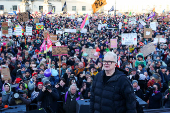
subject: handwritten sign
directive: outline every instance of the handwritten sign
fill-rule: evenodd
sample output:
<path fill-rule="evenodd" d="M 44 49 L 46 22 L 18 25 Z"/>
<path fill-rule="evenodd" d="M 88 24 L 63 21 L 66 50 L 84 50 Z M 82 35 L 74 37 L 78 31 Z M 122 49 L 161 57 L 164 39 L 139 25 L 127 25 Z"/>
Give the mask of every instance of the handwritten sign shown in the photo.
<path fill-rule="evenodd" d="M 66 55 L 68 54 L 68 47 L 66 46 L 53 46 L 52 49 L 52 56 Z"/>
<path fill-rule="evenodd" d="M 8 22 L 2 22 L 2 34 L 8 34 Z"/>
<path fill-rule="evenodd" d="M 165 23 L 166 22 L 169 22 L 170 19 L 168 18 L 164 18 Z"/>
<path fill-rule="evenodd" d="M 23 13 L 18 13 L 18 21 L 21 22 L 25 22 L 29 20 L 28 13 L 29 12 L 21 12 Z"/>
<path fill-rule="evenodd" d="M 96 51 L 96 49 L 87 48 L 83 48 L 83 53 L 87 53 L 89 58 L 96 58 L 94 55 L 94 54 Z"/>
<path fill-rule="evenodd" d="M 39 23 L 39 19 L 38 18 L 34 18 L 34 23 Z"/>
<path fill-rule="evenodd" d="M 149 43 L 149 44 L 142 46 L 144 47 L 140 49 L 140 52 L 143 53 L 144 56 L 146 56 L 150 54 L 156 50 L 154 44 L 153 43 Z"/>
<path fill-rule="evenodd" d="M 26 35 L 32 35 L 32 27 L 28 27 L 27 25 L 26 30 Z"/>
<path fill-rule="evenodd" d="M 123 33 L 122 35 L 121 33 L 122 41 L 122 45 L 137 45 L 137 33 Z"/>
<path fill-rule="evenodd" d="M 47 34 L 49 34 L 49 31 L 46 30 L 42 33 L 44 34 L 44 39 L 47 40 Z"/>
<path fill-rule="evenodd" d="M 50 34 L 50 38 L 52 42 L 57 42 L 57 35 Z"/>
<path fill-rule="evenodd" d="M 44 27 L 43 23 L 36 23 L 36 29 L 44 29 Z"/>
<path fill-rule="evenodd" d="M 106 1 L 107 0 L 95 0 L 95 1 L 92 6 L 93 12 L 94 13 L 95 13 L 102 7 L 107 4 Z"/>
<path fill-rule="evenodd" d="M 21 36 L 22 34 L 22 27 L 20 26 L 16 27 L 15 28 L 15 35 L 17 35 Z"/>
<path fill-rule="evenodd" d="M 117 39 L 110 39 L 110 47 L 113 48 L 117 48 Z"/>
<path fill-rule="evenodd" d="M 152 38 L 152 29 L 150 28 L 144 28 L 144 38 Z"/>
<path fill-rule="evenodd" d="M 150 24 L 150 28 L 155 31 L 156 31 L 156 22 L 151 22 Z"/>
<path fill-rule="evenodd" d="M 11 78 L 9 68 L 2 68 L 1 71 L 1 77 L 3 81 L 7 80 L 11 80 Z"/>
<path fill-rule="evenodd" d="M 76 29 L 65 29 L 65 32 L 76 33 Z"/>

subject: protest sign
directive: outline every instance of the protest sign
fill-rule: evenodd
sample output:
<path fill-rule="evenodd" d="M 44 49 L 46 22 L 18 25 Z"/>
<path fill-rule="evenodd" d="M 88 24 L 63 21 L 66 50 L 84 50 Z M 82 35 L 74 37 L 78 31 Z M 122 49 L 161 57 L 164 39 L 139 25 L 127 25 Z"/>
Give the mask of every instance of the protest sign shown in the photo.
<path fill-rule="evenodd" d="M 98 30 L 101 30 L 101 26 L 102 27 L 100 23 L 98 26 Z"/>
<path fill-rule="evenodd" d="M 10 27 L 8 30 L 8 34 L 6 34 L 6 37 L 9 37 L 13 35 L 12 30 Z"/>
<path fill-rule="evenodd" d="M 92 6 L 93 12 L 94 13 L 95 13 L 102 7 L 107 4 L 106 1 L 107 0 L 95 0 L 95 1 Z"/>
<path fill-rule="evenodd" d="M 23 13 L 18 13 L 18 21 L 20 22 L 24 22 L 29 21 L 28 12 L 21 12 Z"/>
<path fill-rule="evenodd" d="M 76 33 L 76 29 L 65 29 L 65 32 Z"/>
<path fill-rule="evenodd" d="M 39 19 L 38 18 L 34 18 L 34 23 L 39 23 Z"/>
<path fill-rule="evenodd" d="M 153 39 L 155 40 L 151 43 L 160 43 L 158 42 L 162 43 L 166 43 L 166 38 L 164 38 L 164 35 L 156 35 L 156 38 Z"/>
<path fill-rule="evenodd" d="M 156 31 L 156 22 L 150 22 L 150 28 L 155 31 Z"/>
<path fill-rule="evenodd" d="M 169 18 L 164 18 L 165 23 L 166 22 L 169 22 Z"/>
<path fill-rule="evenodd" d="M 150 54 L 156 50 L 154 44 L 153 43 L 149 43 L 149 44 L 143 46 L 140 50 L 141 54 L 142 52 L 145 57 Z"/>
<path fill-rule="evenodd" d="M 43 23 L 36 23 L 36 29 L 44 29 L 44 27 Z"/>
<path fill-rule="evenodd" d="M 144 28 L 144 38 L 152 38 L 152 29 L 150 28 Z"/>
<path fill-rule="evenodd" d="M 46 30 L 43 32 L 44 36 L 44 40 L 47 40 L 47 33 L 49 36 L 49 31 Z"/>
<path fill-rule="evenodd" d="M 89 58 L 96 58 L 94 55 L 94 54 L 96 51 L 96 49 L 87 48 L 83 48 L 83 53 L 87 53 Z"/>
<path fill-rule="evenodd" d="M 2 22 L 2 34 L 8 34 L 8 22 Z"/>
<path fill-rule="evenodd" d="M 16 27 L 15 28 L 15 35 L 17 35 L 21 36 L 22 34 L 22 27 L 20 26 Z"/>
<path fill-rule="evenodd" d="M 1 77 L 3 81 L 7 80 L 11 80 L 11 78 L 9 68 L 3 67 L 1 69 Z"/>
<path fill-rule="evenodd" d="M 32 27 L 30 27 L 26 26 L 26 35 L 32 35 Z"/>
<path fill-rule="evenodd" d="M 66 46 L 52 46 L 52 56 L 66 55 L 68 54 L 68 47 Z"/>
<path fill-rule="evenodd" d="M 8 26 L 11 26 L 11 19 L 7 19 L 6 22 L 8 22 Z"/>
<path fill-rule="evenodd" d="M 124 19 L 124 23 L 126 24 L 127 23 L 127 19 Z"/>
<path fill-rule="evenodd" d="M 79 32 L 83 33 L 87 33 L 87 29 L 81 29 L 81 31 Z"/>
<path fill-rule="evenodd" d="M 56 31 L 56 34 L 63 34 L 63 32 L 61 31 Z"/>
<path fill-rule="evenodd" d="M 142 20 L 138 21 L 144 26 L 147 24 Z"/>
<path fill-rule="evenodd" d="M 110 48 L 117 48 L 117 39 L 110 39 Z"/>
<path fill-rule="evenodd" d="M 122 27 L 122 22 L 119 22 L 119 31 Z"/>
<path fill-rule="evenodd" d="M 129 17 L 129 22 L 127 23 L 132 24 L 136 24 L 136 18 L 134 17 L 130 18 Z"/>
<path fill-rule="evenodd" d="M 57 42 L 57 35 L 50 34 L 50 38 L 52 42 Z"/>
<path fill-rule="evenodd" d="M 122 35 L 121 33 L 122 41 L 122 45 L 137 45 L 137 33 L 123 33 Z"/>
<path fill-rule="evenodd" d="M 82 18 L 78 18 L 77 21 L 81 22 L 82 20 Z"/>
<path fill-rule="evenodd" d="M 90 30 L 90 33 L 94 33 L 94 30 Z"/>

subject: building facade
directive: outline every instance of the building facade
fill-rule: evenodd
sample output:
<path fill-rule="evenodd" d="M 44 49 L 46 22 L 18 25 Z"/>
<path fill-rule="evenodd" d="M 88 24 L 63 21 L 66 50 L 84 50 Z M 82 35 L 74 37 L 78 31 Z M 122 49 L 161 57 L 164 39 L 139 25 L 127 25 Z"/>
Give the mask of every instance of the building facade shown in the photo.
<path fill-rule="evenodd" d="M 93 4 L 95 0 L 5 0 L 0 0 L 0 13 L 6 12 L 19 11 L 24 12 L 26 6 L 25 3 L 27 3 L 28 7 L 26 8 L 30 10 L 30 12 L 36 12 L 34 11 L 40 12 L 44 12 L 48 13 L 49 9 L 47 9 L 47 7 L 51 7 L 50 11 L 51 10 L 52 10 L 56 13 L 60 13 L 62 12 L 62 8 L 65 2 L 66 1 L 67 6 L 66 9 L 68 13 L 77 13 L 81 14 L 88 13 L 92 13 L 92 4 Z M 98 12 L 103 12 L 108 13 L 108 11 L 113 5 L 117 13 L 133 12 L 136 13 L 146 13 L 150 12 L 155 6 L 155 9 L 157 13 L 161 13 L 164 11 L 167 13 L 170 9 L 170 0 L 128 0 L 106 0 L 107 1 L 107 5 L 106 5 Z M 45 5 L 46 3 L 46 7 Z M 113 11 L 112 13 L 114 13 Z"/>

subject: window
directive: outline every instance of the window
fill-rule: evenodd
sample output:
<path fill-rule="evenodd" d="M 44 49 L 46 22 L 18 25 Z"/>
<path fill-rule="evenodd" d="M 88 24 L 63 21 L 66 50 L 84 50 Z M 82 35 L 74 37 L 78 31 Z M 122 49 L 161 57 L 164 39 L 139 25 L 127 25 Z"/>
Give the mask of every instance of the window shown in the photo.
<path fill-rule="evenodd" d="M 39 11 L 42 12 L 43 12 L 43 6 L 39 6 Z"/>
<path fill-rule="evenodd" d="M 14 5 L 13 7 L 13 11 L 17 11 L 17 5 Z"/>
<path fill-rule="evenodd" d="M 86 11 L 86 6 L 82 6 L 82 11 Z"/>
<path fill-rule="evenodd" d="M 76 6 L 72 6 L 72 11 L 76 11 Z"/>
<path fill-rule="evenodd" d="M 4 5 L 0 5 L 0 10 L 4 10 Z"/>

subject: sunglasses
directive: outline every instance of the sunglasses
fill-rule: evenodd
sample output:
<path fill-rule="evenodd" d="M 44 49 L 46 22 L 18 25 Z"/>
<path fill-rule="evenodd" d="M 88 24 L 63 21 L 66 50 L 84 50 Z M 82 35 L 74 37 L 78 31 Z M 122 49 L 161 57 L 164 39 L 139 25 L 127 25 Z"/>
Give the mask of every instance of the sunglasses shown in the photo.
<path fill-rule="evenodd" d="M 109 65 L 113 63 L 117 63 L 114 61 L 105 61 L 104 59 L 103 64 L 109 64 Z"/>

